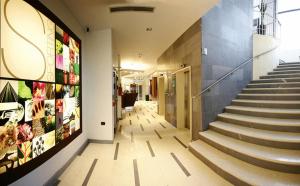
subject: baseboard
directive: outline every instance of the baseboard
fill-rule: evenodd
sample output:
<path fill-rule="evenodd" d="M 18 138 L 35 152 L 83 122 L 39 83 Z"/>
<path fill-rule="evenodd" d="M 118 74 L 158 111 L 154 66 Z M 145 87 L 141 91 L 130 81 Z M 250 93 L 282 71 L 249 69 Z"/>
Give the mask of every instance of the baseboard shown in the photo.
<path fill-rule="evenodd" d="M 77 155 L 81 155 L 81 154 L 87 146 L 89 142 L 89 140 L 86 140 L 71 158 L 58 170 L 56 172 L 47 182 L 45 182 L 44 186 L 52 186 L 59 185 L 57 184 L 61 181 L 57 179 L 60 177 L 59 176 L 66 170 L 71 163 L 76 157 Z"/>
<path fill-rule="evenodd" d="M 88 142 L 91 143 L 107 144 L 113 144 L 113 140 L 100 140 L 92 139 L 88 139 Z"/>

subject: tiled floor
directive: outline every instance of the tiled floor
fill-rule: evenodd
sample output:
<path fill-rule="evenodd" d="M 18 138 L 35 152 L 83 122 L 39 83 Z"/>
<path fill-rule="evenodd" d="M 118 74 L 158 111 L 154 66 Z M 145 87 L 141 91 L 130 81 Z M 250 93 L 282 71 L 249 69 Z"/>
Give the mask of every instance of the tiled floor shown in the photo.
<path fill-rule="evenodd" d="M 60 177 L 60 181 L 59 185 L 73 185 L 122 186 L 194 186 L 231 185 L 219 176 L 189 152 L 187 148 L 189 141 L 189 130 L 179 130 L 175 128 L 160 116 L 156 114 L 156 102 L 143 102 L 141 101 L 136 103 L 133 112 L 126 112 L 126 117 L 120 121 L 118 130 L 115 137 L 114 144 L 100 144 L 90 143 L 82 154 L 83 155 L 77 157 Z"/>

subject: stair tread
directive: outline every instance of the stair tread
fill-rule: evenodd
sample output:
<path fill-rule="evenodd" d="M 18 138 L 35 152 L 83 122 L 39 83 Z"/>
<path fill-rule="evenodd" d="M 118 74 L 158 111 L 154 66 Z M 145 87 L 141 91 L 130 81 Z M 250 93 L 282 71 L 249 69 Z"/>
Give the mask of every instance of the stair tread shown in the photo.
<path fill-rule="evenodd" d="M 217 116 L 219 116 L 229 118 L 238 119 L 236 120 L 241 120 L 249 122 L 258 123 L 269 125 L 287 126 L 300 126 L 300 120 L 298 119 L 285 119 L 271 118 L 259 117 L 243 115 L 230 113 L 222 113 Z"/>
<path fill-rule="evenodd" d="M 300 96 L 300 94 L 256 94 L 252 93 L 254 94 L 241 93 L 237 95 L 243 96 L 241 95 L 248 96 L 285 96 L 283 97 L 288 96 Z"/>
<path fill-rule="evenodd" d="M 245 88 L 242 90 L 267 90 L 265 89 L 270 90 L 279 90 L 283 89 L 290 90 L 299 90 L 300 88 L 300 87 L 287 87 L 273 88 L 269 88 L 265 87 L 267 88 Z"/>
<path fill-rule="evenodd" d="M 283 85 L 290 84 L 295 85 L 293 84 L 300 85 L 300 82 L 279 82 L 281 83 L 277 82 L 279 83 L 275 83 L 271 82 L 273 83 L 251 83 L 247 85 Z"/>
<path fill-rule="evenodd" d="M 279 186 L 288 185 L 300 185 L 300 178 L 299 174 L 294 174 L 284 173 L 263 168 L 250 164 L 224 153 L 217 149 L 200 140 L 190 143 L 190 147 L 192 148 L 207 159 L 209 161 L 220 169 L 221 169 L 236 177 L 237 177 L 250 185 L 275 185 Z"/>
<path fill-rule="evenodd" d="M 282 104 L 300 104 L 300 101 L 291 100 L 293 101 L 287 100 L 282 101 L 274 100 L 257 100 L 241 99 L 235 99 L 231 101 L 236 102 L 241 102 L 256 103 L 267 103 Z"/>
<path fill-rule="evenodd" d="M 224 108 L 229 109 L 234 109 L 246 111 L 255 111 L 260 112 L 277 113 L 287 113 L 300 114 L 300 109 L 288 109 L 278 108 L 280 109 L 274 108 L 265 108 L 253 107 L 237 106 L 228 106 Z"/>
<path fill-rule="evenodd" d="M 227 148 L 254 158 L 270 162 L 281 164 L 300 166 L 300 152 L 299 150 L 295 150 L 281 149 L 263 146 L 246 142 L 226 136 L 217 132 L 210 130 L 207 131 L 198 133 L 202 136 L 218 144 Z M 223 142 L 226 141 L 226 143 Z"/>
<path fill-rule="evenodd" d="M 295 76 L 300 76 L 300 73 L 296 73 L 292 74 L 279 74 L 265 75 L 260 77 L 271 77 L 282 76 L 286 75 Z"/>
<path fill-rule="evenodd" d="M 269 81 L 279 81 L 286 82 L 283 80 L 299 80 L 300 82 L 300 78 L 298 77 L 294 77 L 296 78 L 280 78 L 266 79 L 262 79 L 252 80 L 252 82 Z"/>
<path fill-rule="evenodd" d="M 229 131 L 246 136 L 273 141 L 283 142 L 296 143 L 300 143 L 300 137 L 299 133 L 286 132 L 282 132 L 266 130 L 251 128 L 233 124 L 228 123 L 220 121 L 216 121 L 209 124 L 211 125 L 224 130 Z M 300 154 L 298 154 L 299 158 L 300 161 Z"/>

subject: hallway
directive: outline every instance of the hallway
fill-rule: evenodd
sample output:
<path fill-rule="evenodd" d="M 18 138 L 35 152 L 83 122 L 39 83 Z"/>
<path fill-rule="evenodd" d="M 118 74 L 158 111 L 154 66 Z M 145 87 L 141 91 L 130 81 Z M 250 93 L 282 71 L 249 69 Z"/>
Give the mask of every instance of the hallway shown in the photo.
<path fill-rule="evenodd" d="M 190 186 L 195 185 L 230 185 L 227 181 L 220 177 L 192 154 L 189 151 L 187 147 L 189 140 L 189 131 L 177 129 L 167 122 L 160 116 L 156 114 L 156 102 L 150 102 L 140 101 L 135 104 L 134 111 L 126 113 L 126 117 L 119 121 L 119 127 L 116 133 L 114 144 L 103 144 L 89 143 L 84 152 L 73 161 L 59 179 L 59 185 L 76 185 L 135 186 L 141 185 L 156 186 L 182 186 L 186 185 Z"/>

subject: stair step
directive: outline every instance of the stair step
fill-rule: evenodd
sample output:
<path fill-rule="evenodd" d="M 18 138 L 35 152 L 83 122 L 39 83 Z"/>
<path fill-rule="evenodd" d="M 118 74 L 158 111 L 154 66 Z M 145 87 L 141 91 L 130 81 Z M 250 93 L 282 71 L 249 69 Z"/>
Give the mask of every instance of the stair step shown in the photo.
<path fill-rule="evenodd" d="M 256 84 L 252 83 L 247 85 L 248 88 L 285 88 L 296 87 L 300 87 L 300 82 L 288 82 L 286 83 L 283 82 L 279 83 L 260 83 Z"/>
<path fill-rule="evenodd" d="M 285 149 L 294 149 L 299 150 L 300 148 L 300 134 L 298 133 L 285 132 L 271 131 L 251 128 L 243 126 L 228 123 L 220 121 L 216 121 L 211 123 L 210 123 L 209 127 L 213 130 L 222 134 L 228 136 L 244 141 L 260 145 L 278 148 Z M 300 161 L 300 157 L 299 155 L 299 159 Z"/>
<path fill-rule="evenodd" d="M 261 76 L 260 79 L 271 79 L 286 78 L 291 78 L 300 77 L 300 73 L 296 73 L 298 74 L 279 74 L 271 75 Z"/>
<path fill-rule="evenodd" d="M 240 99 L 244 99 L 261 100 L 300 100 L 300 94 L 238 94 L 237 98 Z"/>
<path fill-rule="evenodd" d="M 228 106 L 224 108 L 226 112 L 231 113 L 245 115 L 261 117 L 275 118 L 288 119 L 300 119 L 300 109 L 284 109 L 266 108 L 249 107 L 239 106 Z"/>
<path fill-rule="evenodd" d="M 300 62 L 296 61 L 294 62 L 280 63 L 279 66 L 289 65 L 298 64 L 300 65 Z"/>
<path fill-rule="evenodd" d="M 283 74 L 299 74 L 300 72 L 299 70 L 288 70 L 284 71 L 278 71 L 268 72 L 268 75 Z"/>
<path fill-rule="evenodd" d="M 274 186 L 272 185 L 280 186 L 284 186 L 288 185 L 292 186 L 300 185 L 300 178 L 299 174 L 292 174 L 286 173 L 270 170 L 253 165 L 245 162 L 229 155 L 215 148 L 200 140 L 192 142 L 189 146 L 189 150 L 202 161 L 211 168 L 218 174 L 226 179 L 230 182 L 235 185 L 255 185 Z"/>
<path fill-rule="evenodd" d="M 247 127 L 273 131 L 292 132 L 296 132 L 300 133 L 300 120 L 298 119 L 288 119 L 268 118 L 251 116 L 243 115 L 228 113 L 222 113 L 218 115 L 217 119 L 224 122 L 231 123 Z"/>
<path fill-rule="evenodd" d="M 246 88 L 242 90 L 242 93 L 251 93 L 258 94 L 256 93 L 265 94 L 285 94 L 300 93 L 300 86 L 299 88 L 295 87 L 297 88 Z"/>
<path fill-rule="evenodd" d="M 300 64 L 286 64 L 284 65 L 280 65 L 276 67 L 279 68 L 292 68 L 292 67 L 296 68 L 300 67 Z"/>
<path fill-rule="evenodd" d="M 279 78 L 277 79 L 273 78 L 275 79 L 266 79 L 252 80 L 251 83 L 275 83 L 290 82 L 300 82 L 300 78 Z"/>
<path fill-rule="evenodd" d="M 258 145 L 246 142 L 224 135 L 212 130 L 207 131 L 199 133 L 200 139 L 212 146 L 223 152 L 233 156 L 233 157 L 238 158 L 248 163 L 250 163 L 260 167 L 271 169 L 277 171 L 285 172 L 290 173 L 300 173 L 300 151 L 298 150 L 279 149 L 275 148 Z"/>
<path fill-rule="evenodd" d="M 232 105 L 240 106 L 253 107 L 273 108 L 279 108 L 296 109 L 300 109 L 300 101 L 287 101 L 269 100 L 254 100 L 240 99 L 236 99 L 232 101 Z"/>
<path fill-rule="evenodd" d="M 274 71 L 280 71 L 293 70 L 300 70 L 300 67 L 287 67 L 285 68 L 275 68 Z"/>

